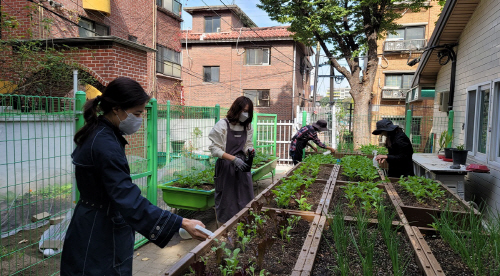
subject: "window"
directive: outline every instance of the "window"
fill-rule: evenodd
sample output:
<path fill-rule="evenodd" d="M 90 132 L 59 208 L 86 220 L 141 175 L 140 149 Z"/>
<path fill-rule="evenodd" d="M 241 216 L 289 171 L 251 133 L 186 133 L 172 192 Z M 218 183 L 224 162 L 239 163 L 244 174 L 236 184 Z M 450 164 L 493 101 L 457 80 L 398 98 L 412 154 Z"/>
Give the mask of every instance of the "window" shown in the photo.
<path fill-rule="evenodd" d="M 494 137 L 492 137 L 491 141 L 492 145 L 491 150 L 492 148 L 492 159 L 500 163 L 500 81 L 495 82 L 494 89 L 492 115 L 494 119 L 492 121 L 493 133 Z"/>
<path fill-rule="evenodd" d="M 218 66 L 204 66 L 203 69 L 203 81 L 206 82 L 219 82 L 219 77 L 220 67 Z"/>
<path fill-rule="evenodd" d="M 175 0 L 157 0 L 157 6 L 161 7 L 179 16 L 181 15 L 182 5 L 181 3 Z"/>
<path fill-rule="evenodd" d="M 78 25 L 80 26 L 79 31 L 79 36 L 82 37 L 107 36 L 109 35 L 109 27 L 105 25 L 86 19 L 82 18 L 79 19 Z"/>
<path fill-rule="evenodd" d="M 388 33 L 387 40 L 408 40 L 421 39 L 425 39 L 425 27 L 423 26 L 411 26 L 413 27 L 408 27 L 395 30 L 395 33 Z"/>
<path fill-rule="evenodd" d="M 490 108 L 490 84 L 486 84 L 475 87 L 469 88 L 467 95 L 467 107 L 465 131 L 465 143 L 466 149 L 470 150 L 472 154 L 481 157 L 487 153 L 487 144 L 489 129 L 489 121 L 488 123 Z"/>
<path fill-rule="evenodd" d="M 392 87 L 397 87 L 401 89 L 410 89 L 411 87 L 411 83 L 413 76 L 413 74 L 386 74 L 385 79 L 385 86 Z"/>
<path fill-rule="evenodd" d="M 245 96 L 251 99 L 255 107 L 269 107 L 270 105 L 270 91 L 268 90 L 244 90 L 244 96 Z"/>
<path fill-rule="evenodd" d="M 218 16 L 205 16 L 205 33 L 211 33 L 220 32 L 221 28 L 221 24 L 220 17 Z"/>
<path fill-rule="evenodd" d="M 269 65 L 270 63 L 270 49 L 268 48 L 248 48 L 250 49 L 246 49 L 246 64 L 249 65 Z"/>
<path fill-rule="evenodd" d="M 180 53 L 157 44 L 157 72 L 166 75 L 181 78 L 181 58 Z"/>

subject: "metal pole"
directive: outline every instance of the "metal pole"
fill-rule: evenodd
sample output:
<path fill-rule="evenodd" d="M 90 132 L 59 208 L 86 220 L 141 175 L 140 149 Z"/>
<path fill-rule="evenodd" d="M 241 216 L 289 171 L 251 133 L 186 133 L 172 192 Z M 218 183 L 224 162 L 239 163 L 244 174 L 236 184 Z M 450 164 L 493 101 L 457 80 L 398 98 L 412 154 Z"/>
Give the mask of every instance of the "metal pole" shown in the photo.
<path fill-rule="evenodd" d="M 329 100 L 331 106 L 334 100 L 334 68 L 332 64 L 330 66 L 330 95 Z"/>
<path fill-rule="evenodd" d="M 78 70 L 73 70 L 73 91 L 74 95 L 72 96 L 76 97 L 76 93 L 78 89 Z"/>
<path fill-rule="evenodd" d="M 302 113 L 302 126 L 306 126 L 307 124 L 307 112 L 304 110 Z"/>
<path fill-rule="evenodd" d="M 349 134 L 351 131 L 352 115 L 352 103 L 350 103 L 349 106 Z"/>
<path fill-rule="evenodd" d="M 450 110 L 449 112 L 448 129 L 448 134 L 450 135 L 454 135 L 453 125 L 454 123 L 454 110 Z M 452 142 L 451 142 L 446 146 L 448 147 L 452 147 Z"/>
<path fill-rule="evenodd" d="M 147 115 L 147 140 L 148 170 L 150 174 L 147 178 L 147 198 L 152 204 L 157 205 L 157 179 L 158 157 L 158 151 L 157 122 L 158 124 L 157 115 L 157 100 L 153 98 L 149 101 L 149 105 Z"/>
<path fill-rule="evenodd" d="M 320 44 L 318 41 L 317 46 L 316 52 L 316 56 L 315 63 L 316 61 L 315 68 L 315 78 L 313 94 L 313 108 L 315 108 L 316 104 L 317 86 L 318 82 L 318 78 L 319 60 L 321 47 L 320 49 Z"/>
<path fill-rule="evenodd" d="M 166 162 L 169 163 L 170 161 L 171 152 L 170 148 L 171 146 L 170 135 L 171 131 L 170 130 L 171 112 L 171 104 L 170 100 L 167 101 L 166 118 L 166 139 L 167 143 L 166 150 Z"/>
<path fill-rule="evenodd" d="M 405 130 L 406 134 L 410 139 L 411 133 L 411 127 L 412 115 L 412 111 L 411 109 L 407 111 L 405 121 Z"/>
<path fill-rule="evenodd" d="M 83 114 L 83 108 L 86 101 L 86 93 L 82 91 L 77 91 L 75 94 L 75 102 L 74 106 L 75 110 L 75 133 L 77 132 L 84 126 L 85 122 Z M 79 192 L 77 188 L 76 179 L 73 173 L 73 182 L 72 195 L 73 203 L 75 203 L 79 200 L 80 196 Z"/>

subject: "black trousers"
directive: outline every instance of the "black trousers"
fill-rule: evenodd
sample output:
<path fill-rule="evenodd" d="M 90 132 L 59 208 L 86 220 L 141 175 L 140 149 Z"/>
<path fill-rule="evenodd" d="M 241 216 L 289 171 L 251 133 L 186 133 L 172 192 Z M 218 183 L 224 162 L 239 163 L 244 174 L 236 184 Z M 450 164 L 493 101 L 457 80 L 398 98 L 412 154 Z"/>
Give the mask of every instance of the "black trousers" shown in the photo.
<path fill-rule="evenodd" d="M 303 157 L 303 149 L 297 149 L 294 151 L 290 151 L 290 155 L 292 158 L 293 164 L 295 165 L 302 161 Z"/>

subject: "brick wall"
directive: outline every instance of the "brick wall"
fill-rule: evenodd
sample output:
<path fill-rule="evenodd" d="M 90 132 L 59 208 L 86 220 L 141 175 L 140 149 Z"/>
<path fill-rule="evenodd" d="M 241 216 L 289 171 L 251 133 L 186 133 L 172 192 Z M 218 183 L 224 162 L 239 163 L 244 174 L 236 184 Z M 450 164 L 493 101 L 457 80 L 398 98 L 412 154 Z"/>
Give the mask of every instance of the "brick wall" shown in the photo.
<path fill-rule="evenodd" d="M 256 46 L 251 43 L 239 43 L 237 49 L 235 43 L 189 44 L 187 53 L 183 47 L 183 61 L 185 73 L 183 78 L 186 104 L 197 106 L 213 106 L 218 103 L 223 107 L 229 107 L 236 98 L 242 95 L 244 89 L 270 89 L 270 107 L 255 107 L 256 112 L 277 114 L 280 120 L 292 118 L 293 56 L 293 41 L 276 41 L 271 43 L 275 47 L 271 49 L 271 64 L 267 66 L 256 66 L 244 65 L 245 52 L 243 53 L 245 47 Z M 203 83 L 203 66 L 220 66 L 220 83 Z M 296 95 L 303 85 L 301 75 L 296 85 Z M 266 46 L 267 43 L 253 42 L 257 45 Z M 297 55 L 303 53 L 298 50 Z M 296 97 L 295 104 L 299 102 Z M 296 70 L 300 70 L 297 65 Z"/>
<path fill-rule="evenodd" d="M 192 33 L 205 33 L 205 23 L 204 16 L 215 16 L 219 15 L 221 18 L 221 32 L 227 32 L 231 31 L 231 27 L 238 28 L 242 25 L 238 22 L 241 21 L 230 11 L 207 11 L 203 12 L 197 12 L 193 14 L 192 21 Z"/>
<path fill-rule="evenodd" d="M 167 11 L 157 7 L 155 1 L 145 0 L 131 0 L 111 1 L 111 12 L 109 16 L 97 11 L 84 10 L 82 0 L 58 0 L 57 2 L 63 4 L 63 8 L 56 9 L 49 6 L 48 2 L 43 2 L 44 6 L 69 19 L 74 23 L 78 23 L 80 17 L 86 18 L 110 27 L 110 35 L 126 39 L 130 36 L 137 36 L 137 43 L 152 48 L 156 48 L 153 36 L 155 19 L 156 15 L 157 30 L 156 37 L 157 43 L 179 52 L 181 47 L 180 38 L 180 18 Z M 110 49 L 100 47 L 89 47 L 98 54 L 84 58 L 84 64 L 99 81 L 103 80 L 105 85 L 113 78 L 117 76 L 131 76 L 141 83 L 147 92 L 152 93 L 156 88 L 159 101 L 176 100 L 180 99 L 180 79 L 164 80 L 161 75 L 157 80 L 155 68 L 156 53 L 147 53 L 124 46 L 114 47 Z M 21 22 L 20 30 L 16 34 L 28 35 L 27 29 L 31 30 L 33 38 L 64 38 L 79 37 L 78 27 L 41 8 L 34 8 L 33 13 L 33 19 L 30 23 L 23 7 L 30 4 L 25 0 L 4 0 L 2 3 L 8 13 L 16 16 Z M 51 21 L 50 32 L 45 30 L 40 22 L 43 17 Z M 97 60 L 102 57 L 101 61 Z M 152 85 L 156 82 L 156 86 Z"/>

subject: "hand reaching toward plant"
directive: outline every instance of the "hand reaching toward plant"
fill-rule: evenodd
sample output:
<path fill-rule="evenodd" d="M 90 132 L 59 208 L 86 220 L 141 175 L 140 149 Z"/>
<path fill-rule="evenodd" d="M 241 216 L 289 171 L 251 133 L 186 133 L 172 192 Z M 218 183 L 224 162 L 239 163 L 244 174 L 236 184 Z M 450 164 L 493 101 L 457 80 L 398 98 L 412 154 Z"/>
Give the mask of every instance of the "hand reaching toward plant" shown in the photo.
<path fill-rule="evenodd" d="M 388 157 L 387 155 L 377 155 L 376 160 L 379 164 L 381 164 L 385 162 Z"/>
<path fill-rule="evenodd" d="M 206 234 L 196 229 L 195 230 L 196 225 L 200 225 L 201 227 L 205 228 L 205 226 L 201 221 L 183 218 L 181 227 L 185 229 L 193 238 L 198 240 L 203 241 L 209 236 Z"/>

